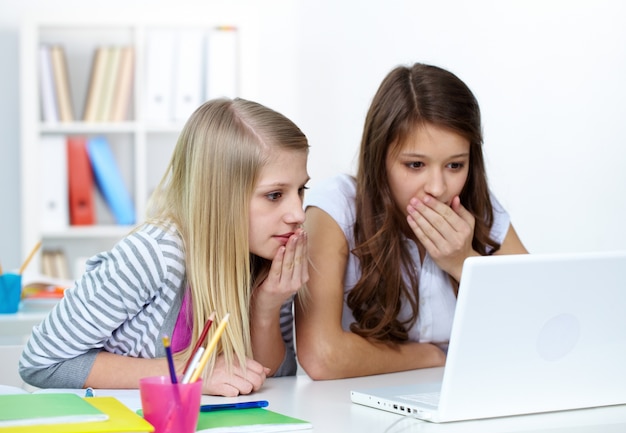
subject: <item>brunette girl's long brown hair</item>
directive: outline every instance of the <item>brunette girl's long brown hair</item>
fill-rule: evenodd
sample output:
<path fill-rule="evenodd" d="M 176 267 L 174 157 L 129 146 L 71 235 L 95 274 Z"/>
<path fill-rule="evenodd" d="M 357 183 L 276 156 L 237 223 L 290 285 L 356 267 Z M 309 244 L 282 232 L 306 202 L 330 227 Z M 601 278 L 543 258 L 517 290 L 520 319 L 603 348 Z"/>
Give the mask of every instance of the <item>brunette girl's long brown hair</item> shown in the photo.
<path fill-rule="evenodd" d="M 476 222 L 472 246 L 482 255 L 492 254 L 501 246 L 489 237 L 493 219 L 493 210 L 489 194 L 482 150 L 482 132 L 479 106 L 471 90 L 454 74 L 438 67 L 424 64 L 415 64 L 409 67 L 400 66 L 391 71 L 383 81 L 374 97 L 367 114 L 361 143 L 357 175 L 355 239 L 355 247 L 352 252 L 359 258 L 362 273 L 359 280 L 348 295 L 347 302 L 356 321 L 350 329 L 361 336 L 387 342 L 402 342 L 408 339 L 408 330 L 418 318 L 419 282 L 401 227 L 406 224 L 405 218 L 392 199 L 386 171 L 387 153 L 396 151 L 415 128 L 427 123 L 453 130 L 470 141 L 470 151 L 468 179 L 460 195 L 461 203 L 474 215 Z M 405 322 L 398 320 L 402 298 L 411 303 L 412 317 Z"/>

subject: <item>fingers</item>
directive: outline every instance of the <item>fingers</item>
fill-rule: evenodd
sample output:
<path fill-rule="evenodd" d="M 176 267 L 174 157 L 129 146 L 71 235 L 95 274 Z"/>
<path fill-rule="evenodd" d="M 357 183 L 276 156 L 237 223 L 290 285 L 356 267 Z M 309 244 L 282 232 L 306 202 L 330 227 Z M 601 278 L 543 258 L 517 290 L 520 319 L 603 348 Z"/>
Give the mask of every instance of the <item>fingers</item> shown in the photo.
<path fill-rule="evenodd" d="M 298 229 L 290 238 L 286 246 L 284 253 L 281 271 L 281 282 L 291 283 L 291 286 L 300 287 L 303 283 L 303 277 L 308 276 L 308 271 L 304 268 L 308 268 L 307 257 L 307 234 L 302 229 Z"/>
<path fill-rule="evenodd" d="M 444 203 L 429 196 L 421 200 L 413 198 L 407 207 L 408 212 L 415 224 L 420 226 L 425 233 L 429 233 L 434 235 L 433 228 L 442 235 L 452 231 L 460 231 L 469 226 L 473 229 L 474 225 L 474 218 L 470 212 L 463 207 L 458 196 L 454 197 L 450 205 Z"/>
<path fill-rule="evenodd" d="M 293 264 L 291 276 L 287 273 L 287 278 L 291 280 L 291 286 L 296 289 L 299 288 L 308 281 L 308 246 L 307 248 L 308 236 L 304 230 L 299 229 L 297 233 L 294 235 L 295 249 L 293 253 Z"/>
<path fill-rule="evenodd" d="M 307 244 L 308 236 L 301 228 L 289 238 L 285 247 L 279 248 L 272 262 L 268 284 L 275 290 L 286 292 L 290 295 L 297 291 L 308 279 L 308 251 Z"/>
<path fill-rule="evenodd" d="M 454 197 L 450 206 L 455 213 L 459 215 L 462 219 L 473 227 L 475 224 L 475 220 L 473 216 L 461 203 L 460 199 L 457 195 L 456 197 Z"/>
<path fill-rule="evenodd" d="M 436 245 L 444 241 L 445 234 L 455 231 L 449 219 L 453 219 L 456 215 L 452 209 L 441 202 L 430 200 L 427 202 L 413 198 L 407 208 L 409 214 L 407 221 L 417 237 L 428 250 L 432 251 L 429 245 Z"/>
<path fill-rule="evenodd" d="M 251 305 L 257 318 L 261 316 L 270 317 L 278 312 L 283 303 L 295 294 L 309 280 L 308 267 L 307 235 L 302 229 L 298 229 L 289 239 L 286 245 L 279 248 L 272 262 L 268 276 L 254 291 L 253 301 Z"/>
<path fill-rule="evenodd" d="M 230 373 L 226 367 L 223 355 L 220 355 L 211 376 L 204 387 L 206 393 L 213 395 L 219 395 L 232 397 L 239 395 L 246 395 L 259 390 L 265 381 L 270 370 L 252 359 L 247 359 L 245 369 L 238 365 L 233 366 Z"/>
<path fill-rule="evenodd" d="M 300 286 L 301 286 L 307 283 L 309 279 L 308 267 L 308 234 L 303 231 L 302 249 L 301 256 L 299 263 L 301 271 L 300 276 Z"/>
<path fill-rule="evenodd" d="M 454 197 L 450 205 L 428 196 L 421 200 L 413 198 L 407 207 L 408 214 L 407 221 L 418 239 L 431 254 L 437 256 L 443 256 L 467 249 L 473 236 L 475 221 L 473 215 L 462 206 L 458 197 Z"/>

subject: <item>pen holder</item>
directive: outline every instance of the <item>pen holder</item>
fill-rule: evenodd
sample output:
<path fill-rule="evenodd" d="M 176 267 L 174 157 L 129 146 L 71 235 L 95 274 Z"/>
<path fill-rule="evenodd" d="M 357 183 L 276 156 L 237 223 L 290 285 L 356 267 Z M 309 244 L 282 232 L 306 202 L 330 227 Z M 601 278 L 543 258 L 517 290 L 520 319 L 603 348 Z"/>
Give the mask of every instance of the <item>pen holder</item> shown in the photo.
<path fill-rule="evenodd" d="M 191 433 L 195 432 L 199 415 L 202 392 L 202 379 L 194 382 L 185 384 L 180 383 L 172 384 L 170 376 L 155 376 L 140 379 L 139 386 L 143 415 L 146 420 L 155 427 L 155 433 Z"/>
<path fill-rule="evenodd" d="M 21 296 L 22 286 L 22 278 L 21 274 L 9 273 L 0 275 L 0 314 L 5 314 L 16 313 L 18 310 Z"/>

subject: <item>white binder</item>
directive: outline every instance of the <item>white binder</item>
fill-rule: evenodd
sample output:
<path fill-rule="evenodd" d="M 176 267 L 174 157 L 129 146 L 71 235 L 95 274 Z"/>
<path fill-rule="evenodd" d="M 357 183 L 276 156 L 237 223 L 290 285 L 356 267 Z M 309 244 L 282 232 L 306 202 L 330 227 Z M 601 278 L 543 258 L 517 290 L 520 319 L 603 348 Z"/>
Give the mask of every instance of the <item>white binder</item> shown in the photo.
<path fill-rule="evenodd" d="M 171 121 L 173 116 L 173 80 L 175 41 L 175 34 L 174 30 L 166 29 L 156 29 L 149 32 L 147 40 L 146 61 L 145 77 L 146 83 L 146 89 L 144 105 L 144 117 L 146 121 Z"/>
<path fill-rule="evenodd" d="M 39 49 L 40 64 L 39 73 L 40 90 L 42 110 L 42 118 L 45 123 L 53 123 L 58 122 L 59 118 L 56 93 L 54 83 L 50 50 L 49 45 L 41 45 Z"/>
<path fill-rule="evenodd" d="M 202 78 L 203 74 L 204 44 L 205 35 L 203 30 L 190 29 L 179 31 L 177 37 L 177 47 L 175 51 L 176 60 L 174 64 L 175 71 L 174 76 L 175 89 L 174 90 L 174 120 L 179 121 L 186 121 L 192 113 L 203 101 Z"/>
<path fill-rule="evenodd" d="M 62 135 L 43 135 L 40 139 L 39 163 L 41 188 L 41 208 L 40 206 L 41 227 L 42 231 L 51 231 L 64 229 L 68 227 L 69 221 L 68 185 L 67 178 L 68 173 L 67 164 L 67 160 L 66 137 Z"/>

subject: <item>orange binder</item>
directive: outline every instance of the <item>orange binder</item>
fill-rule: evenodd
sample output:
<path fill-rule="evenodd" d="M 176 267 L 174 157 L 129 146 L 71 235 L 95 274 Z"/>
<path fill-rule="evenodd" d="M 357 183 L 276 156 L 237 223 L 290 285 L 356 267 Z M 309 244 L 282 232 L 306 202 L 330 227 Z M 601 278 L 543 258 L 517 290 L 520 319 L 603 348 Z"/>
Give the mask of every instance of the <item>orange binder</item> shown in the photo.
<path fill-rule="evenodd" d="M 68 181 L 69 205 L 70 221 L 71 225 L 88 225 L 95 224 L 94 179 L 90 161 L 86 146 L 87 138 L 80 136 L 69 136 L 67 141 Z"/>

